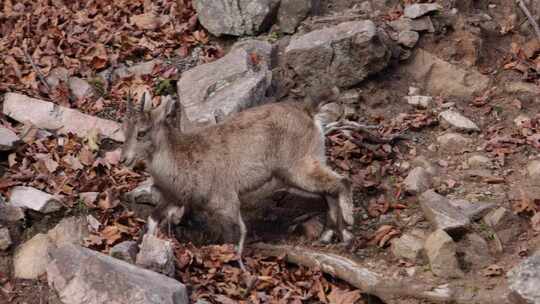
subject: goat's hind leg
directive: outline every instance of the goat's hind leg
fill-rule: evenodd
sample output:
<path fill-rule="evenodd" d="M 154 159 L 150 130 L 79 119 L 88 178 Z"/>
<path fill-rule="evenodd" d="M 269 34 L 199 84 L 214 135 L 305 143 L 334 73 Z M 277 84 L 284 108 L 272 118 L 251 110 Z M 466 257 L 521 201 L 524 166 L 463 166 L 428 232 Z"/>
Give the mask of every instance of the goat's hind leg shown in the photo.
<path fill-rule="evenodd" d="M 351 233 L 346 230 L 346 226 L 352 226 L 354 222 L 352 202 L 352 188 L 350 182 L 345 178 L 336 173 L 319 160 L 307 157 L 304 161 L 290 169 L 285 179 L 294 186 L 309 192 L 321 194 L 325 196 L 329 209 L 327 218 L 333 228 L 337 230 L 339 236 L 343 242 L 349 242 L 352 237 Z M 333 235 L 332 230 L 326 229 L 321 236 L 321 241 L 330 241 Z"/>

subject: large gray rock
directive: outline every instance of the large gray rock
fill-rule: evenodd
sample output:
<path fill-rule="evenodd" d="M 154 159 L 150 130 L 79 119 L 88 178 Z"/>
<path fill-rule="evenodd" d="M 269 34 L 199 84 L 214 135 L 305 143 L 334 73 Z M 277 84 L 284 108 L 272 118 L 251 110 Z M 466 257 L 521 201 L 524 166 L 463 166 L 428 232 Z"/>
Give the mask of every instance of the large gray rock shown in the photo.
<path fill-rule="evenodd" d="M 432 190 L 428 190 L 422 194 L 419 198 L 420 205 L 426 217 L 436 229 L 441 229 L 452 235 L 462 233 L 470 223 L 469 218 L 461 211 L 453 206 L 447 198 L 438 194 Z"/>
<path fill-rule="evenodd" d="M 36 279 L 41 275 L 45 273 L 47 265 L 49 262 L 49 252 L 54 246 L 46 234 L 37 234 L 18 248 L 17 248 L 13 259 L 14 269 L 14 275 L 16 278 L 27 279 Z"/>
<path fill-rule="evenodd" d="M 0 127 L 0 151 L 7 151 L 12 150 L 15 146 L 15 145 L 20 139 L 15 133 L 9 129 L 2 127 Z"/>
<path fill-rule="evenodd" d="M 451 110 L 447 110 L 440 113 L 439 116 L 448 124 L 452 127 L 458 130 L 469 131 L 480 131 L 479 127 L 472 121 L 458 112 Z"/>
<path fill-rule="evenodd" d="M 511 291 L 512 291 L 509 297 L 516 303 L 531 304 L 536 304 L 540 303 L 540 253 L 537 253 L 522 262 L 508 272 L 507 276 Z"/>
<path fill-rule="evenodd" d="M 211 33 L 216 36 L 227 35 L 241 36 L 244 35 L 254 35 L 264 30 L 270 25 L 279 1 L 273 0 L 194 0 L 193 5 L 197 12 L 200 23 Z"/>
<path fill-rule="evenodd" d="M 320 0 L 281 0 L 278 12 L 278 24 L 281 30 L 286 33 L 294 33 L 297 27 L 310 13 L 319 11 Z"/>
<path fill-rule="evenodd" d="M 84 114 L 76 110 L 63 107 L 44 101 L 15 93 L 6 93 L 4 96 L 3 113 L 8 116 L 20 122 L 29 122 L 41 129 L 55 130 L 62 133 L 72 132 L 82 137 L 86 137 L 91 130 L 97 129 L 100 135 L 119 141 L 123 141 L 124 137 L 120 124 L 116 122 Z"/>
<path fill-rule="evenodd" d="M 51 251 L 52 260 L 47 268 L 47 275 L 49 286 L 57 292 L 63 303 L 90 304 L 103 304 L 107 303 L 128 304 L 189 304 L 186 287 L 178 281 L 145 269 L 139 268 L 128 263 L 91 250 L 74 245 L 69 244 Z"/>
<path fill-rule="evenodd" d="M 143 238 L 140 248 L 140 250 L 136 258 L 136 264 L 143 267 L 169 276 L 173 276 L 175 271 L 174 256 L 173 248 L 171 242 L 166 240 L 160 239 L 147 233 Z"/>
<path fill-rule="evenodd" d="M 431 271 L 437 276 L 445 278 L 458 278 L 463 277 L 463 273 L 459 267 L 458 261 L 456 255 L 456 245 L 450 236 L 445 231 L 438 229 L 428 236 L 425 243 L 425 250 L 431 267 Z"/>
<path fill-rule="evenodd" d="M 87 238 L 90 234 L 89 225 L 86 217 L 69 217 L 61 220 L 53 229 L 49 230 L 47 234 L 50 239 L 58 246 L 59 246 L 65 243 L 78 244 L 82 244 L 85 238 Z"/>
<path fill-rule="evenodd" d="M 61 209 L 62 205 L 57 197 L 37 189 L 31 187 L 21 186 L 16 186 L 11 189 L 10 204 L 14 207 L 19 207 L 25 209 L 29 209 L 37 211 L 43 213 L 49 213 L 57 211 Z"/>
<path fill-rule="evenodd" d="M 383 42 L 384 38 L 372 21 L 365 20 L 341 23 L 335 26 L 313 31 L 303 35 L 293 37 L 285 51 L 285 59 L 288 66 L 292 68 L 297 75 L 309 82 L 315 82 L 323 76 L 332 78 L 336 85 L 340 87 L 349 87 L 359 83 L 369 75 L 379 72 L 388 65 L 391 55 L 391 49 Z"/>
<path fill-rule="evenodd" d="M 239 42 L 226 56 L 214 62 L 198 66 L 183 73 L 178 85 L 179 100 L 183 107 L 182 112 L 181 126 L 184 131 L 188 131 L 210 124 L 214 124 L 225 116 L 262 103 L 266 101 L 265 94 L 271 83 L 270 61 L 272 46 L 266 42 L 254 40 Z"/>
<path fill-rule="evenodd" d="M 414 19 L 425 15 L 429 13 L 441 10 L 442 7 L 438 4 L 436 3 L 426 3 L 418 4 L 420 3 L 416 3 L 414 4 L 406 5 L 404 11 L 404 15 L 405 17 Z"/>
<path fill-rule="evenodd" d="M 475 93 L 484 91 L 488 87 L 490 79 L 486 76 L 473 69 L 464 69 L 441 59 L 435 55 L 422 49 L 417 49 L 416 54 L 408 64 L 402 66 L 403 70 L 409 74 L 419 83 L 424 84 L 424 88 L 432 95 L 440 95 L 462 97 L 469 98 Z"/>

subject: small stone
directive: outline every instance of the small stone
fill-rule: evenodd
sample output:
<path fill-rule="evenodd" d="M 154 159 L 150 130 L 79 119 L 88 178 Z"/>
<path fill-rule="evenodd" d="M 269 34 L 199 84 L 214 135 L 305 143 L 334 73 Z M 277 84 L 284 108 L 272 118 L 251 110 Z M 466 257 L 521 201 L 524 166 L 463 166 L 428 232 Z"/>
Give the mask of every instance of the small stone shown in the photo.
<path fill-rule="evenodd" d="M 62 205 L 58 199 L 54 196 L 40 190 L 31 187 L 21 186 L 16 186 L 11 189 L 10 204 L 15 207 L 30 209 L 43 213 L 49 213 L 57 211 L 61 209 Z"/>
<path fill-rule="evenodd" d="M 320 237 L 323 231 L 324 227 L 323 223 L 322 223 L 318 217 L 314 217 L 309 220 L 305 222 L 301 225 L 302 233 L 303 235 L 306 239 L 311 241 L 316 240 Z"/>
<path fill-rule="evenodd" d="M 109 253 L 109 255 L 115 258 L 125 261 L 129 263 L 134 264 L 136 260 L 136 256 L 138 251 L 138 246 L 136 242 L 134 241 L 124 241 L 112 247 Z"/>
<path fill-rule="evenodd" d="M 60 83 L 61 82 L 67 83 L 69 78 L 69 70 L 63 67 L 58 67 L 51 70 L 46 78 L 46 80 L 47 84 L 53 88 L 57 87 Z"/>
<path fill-rule="evenodd" d="M 529 177 L 536 180 L 539 179 L 540 179 L 540 160 L 532 160 L 527 166 L 527 172 Z"/>
<path fill-rule="evenodd" d="M 427 108 L 429 107 L 431 103 L 433 98 L 430 96 L 421 96 L 415 95 L 413 96 L 406 96 L 405 99 L 407 100 L 408 104 L 416 106 L 422 108 Z"/>
<path fill-rule="evenodd" d="M 3 203 L 1 198 L 0 201 L 0 222 L 16 222 L 24 219 L 25 215 L 23 209 L 18 207 L 13 206 L 4 202 Z"/>
<path fill-rule="evenodd" d="M 154 186 L 153 180 L 151 178 L 145 181 L 144 181 L 131 191 L 125 194 L 127 200 L 132 203 L 157 205 L 159 202 L 159 195 L 158 191 Z"/>
<path fill-rule="evenodd" d="M 461 135 L 456 133 L 447 133 L 437 137 L 437 141 L 441 146 L 442 147 L 450 151 L 456 151 L 460 152 L 467 148 L 468 145 L 472 143 L 472 140 Z"/>
<path fill-rule="evenodd" d="M 7 128 L 1 127 L 0 128 L 0 151 L 7 151 L 11 150 L 16 147 L 15 146 L 17 142 L 19 142 L 20 138 L 16 135 L 16 133 Z"/>
<path fill-rule="evenodd" d="M 414 234 L 406 233 L 399 238 L 392 240 L 391 244 L 391 248 L 392 252 L 396 257 L 400 258 L 404 258 L 415 262 L 421 259 L 424 246 L 425 238 L 422 238 Z"/>
<path fill-rule="evenodd" d="M 50 239 L 55 245 L 59 246 L 65 243 L 69 243 L 73 244 L 82 245 L 85 238 L 87 238 L 90 234 L 88 227 L 89 225 L 87 219 L 84 217 L 69 217 L 61 220 L 53 229 L 49 230 L 47 234 Z"/>
<path fill-rule="evenodd" d="M 472 121 L 461 114 L 455 111 L 451 110 L 447 110 L 440 113 L 439 116 L 447 123 L 452 127 L 458 130 L 469 131 L 480 131 L 479 127 Z"/>
<path fill-rule="evenodd" d="M 410 171 L 410 172 L 404 181 L 403 180 L 404 190 L 408 193 L 414 195 L 425 191 L 431 187 L 431 177 L 429 173 L 423 167 L 417 167 Z"/>
<path fill-rule="evenodd" d="M 458 245 L 457 251 L 463 256 L 463 259 L 469 268 L 477 270 L 482 269 L 492 264 L 494 261 L 490 254 L 490 250 L 487 241 L 480 235 L 476 233 L 470 233 L 465 236 L 464 240 L 460 241 Z"/>
<path fill-rule="evenodd" d="M 439 4 L 433 3 L 424 3 L 420 4 L 416 3 L 418 4 L 413 4 L 405 6 L 404 12 L 404 16 L 408 18 L 414 19 L 425 15 L 432 12 L 439 11 L 443 8 Z"/>
<path fill-rule="evenodd" d="M 420 205 L 426 217 L 436 229 L 441 229 L 452 235 L 459 235 L 465 230 L 470 223 L 469 218 L 462 212 L 458 209 L 454 207 L 446 197 L 440 195 L 431 189 L 422 194 L 419 198 Z"/>
<path fill-rule="evenodd" d="M 514 94 L 517 93 L 536 95 L 540 95 L 540 88 L 539 86 L 532 83 L 528 83 L 521 81 L 518 81 L 514 82 L 509 82 L 504 84 L 504 89 L 506 93 Z"/>
<path fill-rule="evenodd" d="M 531 124 L 531 119 L 529 116 L 521 114 L 522 115 L 520 115 L 514 119 L 514 124 L 515 122 L 516 127 L 521 128 Z"/>
<path fill-rule="evenodd" d="M 112 76 L 116 79 L 122 79 L 130 77 L 139 77 L 148 75 L 152 74 L 156 66 L 162 63 L 160 60 L 153 60 L 145 62 L 139 63 L 128 67 L 122 66 L 114 70 Z"/>
<path fill-rule="evenodd" d="M 421 167 L 425 169 L 431 176 L 435 176 L 438 174 L 438 170 L 436 166 L 430 161 L 423 156 L 421 155 L 419 156 L 418 156 L 412 161 L 412 165 L 416 167 Z"/>
<path fill-rule="evenodd" d="M 431 234 L 426 240 L 425 245 L 426 254 L 428 258 L 433 274 L 440 277 L 447 278 L 459 278 L 463 277 L 463 273 L 459 267 L 458 261 L 456 255 L 456 245 L 450 236 L 445 231 L 438 229 Z"/>
<path fill-rule="evenodd" d="M 497 206 L 496 204 L 487 202 L 474 202 L 474 203 L 464 199 L 457 199 L 455 200 L 450 200 L 450 204 L 458 209 L 462 212 L 472 221 L 480 219 Z"/>
<path fill-rule="evenodd" d="M 536 304 L 540 303 L 540 252 L 523 261 L 519 264 L 509 271 L 507 275 L 509 286 L 512 291 L 509 297 L 517 303 L 530 304 Z"/>
<path fill-rule="evenodd" d="M 409 48 L 413 48 L 417 43 L 419 39 L 420 35 L 415 31 L 403 31 L 399 33 L 398 38 L 398 43 L 404 46 Z"/>
<path fill-rule="evenodd" d="M 0 251 L 6 250 L 11 246 L 12 242 L 11 235 L 10 237 L 9 229 L 5 227 L 0 227 Z"/>
<path fill-rule="evenodd" d="M 143 267 L 169 276 L 173 276 L 175 271 L 174 258 L 174 254 L 172 244 L 170 241 L 159 239 L 152 235 L 146 234 L 143 238 L 143 240 L 136 258 L 136 264 Z"/>
<path fill-rule="evenodd" d="M 412 87 L 409 87 L 408 92 L 408 96 L 413 96 L 420 95 L 421 90 L 419 89 L 421 88 L 414 87 L 410 86 Z"/>
<path fill-rule="evenodd" d="M 16 278 L 27 279 L 36 279 L 41 275 L 45 273 L 47 265 L 49 262 L 49 250 L 54 247 L 50 240 L 46 234 L 37 234 L 32 238 L 18 248 L 15 253 L 13 261 L 14 265 L 14 275 Z"/>
<path fill-rule="evenodd" d="M 496 209 L 491 211 L 486 215 L 484 216 L 483 221 L 488 225 L 495 228 L 505 224 L 507 222 L 511 221 L 512 217 L 510 213 L 507 209 L 503 207 L 500 207 Z"/>
<path fill-rule="evenodd" d="M 71 94 L 78 99 L 82 99 L 87 97 L 91 97 L 94 93 L 94 88 L 85 80 L 81 78 L 77 77 L 70 77 L 69 80 L 69 87 Z"/>
<path fill-rule="evenodd" d="M 488 157 L 481 155 L 472 155 L 467 161 L 468 166 L 471 168 L 489 168 L 491 165 L 491 161 Z"/>

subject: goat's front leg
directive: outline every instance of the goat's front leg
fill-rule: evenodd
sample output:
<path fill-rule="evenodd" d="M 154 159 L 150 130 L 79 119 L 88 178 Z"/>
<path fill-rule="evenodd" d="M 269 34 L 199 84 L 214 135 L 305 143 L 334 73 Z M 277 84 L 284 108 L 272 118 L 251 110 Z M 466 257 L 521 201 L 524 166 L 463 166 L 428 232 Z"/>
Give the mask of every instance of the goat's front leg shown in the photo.
<path fill-rule="evenodd" d="M 217 217 L 221 224 L 223 236 L 223 241 L 233 243 L 237 236 L 234 227 L 238 227 L 240 235 L 236 250 L 239 257 L 239 263 L 242 270 L 246 271 L 245 267 L 242 260 L 242 255 L 247 233 L 247 229 L 242 217 L 240 209 L 240 201 L 238 196 L 236 193 L 229 194 L 213 198 L 209 204 Z"/>

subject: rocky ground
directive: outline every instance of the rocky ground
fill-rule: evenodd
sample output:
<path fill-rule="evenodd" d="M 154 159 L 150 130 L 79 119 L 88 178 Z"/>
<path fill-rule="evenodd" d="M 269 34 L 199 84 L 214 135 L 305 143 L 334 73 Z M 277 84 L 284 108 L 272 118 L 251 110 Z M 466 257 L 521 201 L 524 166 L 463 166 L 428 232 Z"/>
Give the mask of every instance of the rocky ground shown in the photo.
<path fill-rule="evenodd" d="M 126 1 L 4 1 L 0 17 L 0 80 L 0 303 L 188 303 L 275 303 L 540 303 L 540 159 L 540 85 L 540 38 L 533 29 L 540 16 L 540 1 L 469 0 L 453 1 L 374 0 L 368 1 L 338 0 L 255 0 L 248 3 L 230 0 Z M 156 106 L 168 98 L 178 99 L 183 107 L 180 128 L 185 131 L 198 130 L 249 107 L 285 100 L 303 101 L 307 91 L 330 86 L 341 89 L 338 99 L 322 107 L 320 116 L 326 131 L 329 164 L 353 181 L 355 192 L 355 238 L 349 246 L 319 244 L 316 240 L 324 226 L 325 201 L 282 191 L 244 210 L 250 233 L 245 262 L 250 274 L 241 272 L 232 245 L 219 245 L 219 231 L 212 230 L 212 215 L 194 214 L 156 239 L 140 233 L 154 202 L 151 180 L 143 169 L 130 170 L 119 164 L 120 148 L 124 138 L 120 125 L 129 91 L 137 101 L 146 93 Z"/>

